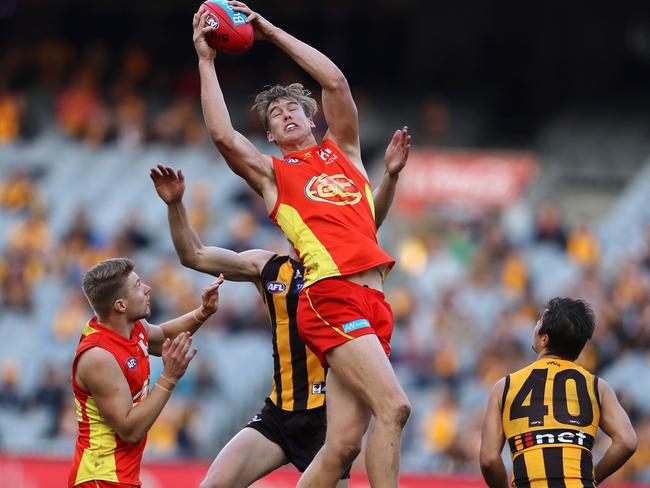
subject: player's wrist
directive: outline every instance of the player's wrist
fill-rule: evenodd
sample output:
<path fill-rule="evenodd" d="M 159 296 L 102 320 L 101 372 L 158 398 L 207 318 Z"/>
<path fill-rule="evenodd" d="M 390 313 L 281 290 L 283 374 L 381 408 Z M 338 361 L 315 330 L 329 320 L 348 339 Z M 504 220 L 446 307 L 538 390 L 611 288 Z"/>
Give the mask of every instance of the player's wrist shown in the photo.
<path fill-rule="evenodd" d="M 213 315 L 214 312 L 209 311 L 205 309 L 206 308 L 202 305 L 196 309 L 195 308 L 192 312 L 193 317 L 198 323 L 202 323 L 206 321 L 209 317 Z"/>
<path fill-rule="evenodd" d="M 169 393 L 171 393 L 176 385 L 178 380 L 173 377 L 174 376 L 167 375 L 163 372 L 158 379 L 155 385 L 156 386 Z"/>

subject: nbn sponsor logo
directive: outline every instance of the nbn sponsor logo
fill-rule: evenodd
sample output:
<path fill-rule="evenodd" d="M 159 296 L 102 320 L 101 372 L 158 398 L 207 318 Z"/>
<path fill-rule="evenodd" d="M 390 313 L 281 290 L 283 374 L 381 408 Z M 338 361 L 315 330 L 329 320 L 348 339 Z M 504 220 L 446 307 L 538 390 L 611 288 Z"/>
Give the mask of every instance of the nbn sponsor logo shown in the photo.
<path fill-rule="evenodd" d="M 358 319 L 353 321 L 343 324 L 343 329 L 345 333 L 347 333 L 361 328 L 370 327 L 368 320 L 364 319 Z"/>

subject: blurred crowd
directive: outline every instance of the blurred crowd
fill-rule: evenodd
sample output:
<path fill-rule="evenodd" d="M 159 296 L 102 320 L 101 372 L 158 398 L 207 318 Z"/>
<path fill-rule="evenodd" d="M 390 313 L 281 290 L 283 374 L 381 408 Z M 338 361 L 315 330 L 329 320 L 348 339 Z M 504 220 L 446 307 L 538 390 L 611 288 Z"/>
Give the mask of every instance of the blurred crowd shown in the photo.
<path fill-rule="evenodd" d="M 392 359 L 403 383 L 419 400 L 405 439 L 405 447 L 432 470 L 476 473 L 481 420 L 487 393 L 498 378 L 528 363 L 534 356 L 530 350 L 532 328 L 544 307 L 535 294 L 536 284 L 525 258 L 530 249 L 540 249 L 565 257 L 579 272 L 570 289 L 557 292 L 587 299 L 596 310 L 598 321 L 595 335 L 578 362 L 599 375 L 631 353 L 646 354 L 650 343 L 650 231 L 647 248 L 630 253 L 615 275 L 603 276 L 599 268 L 601 249 L 595 233 L 586 225 L 567 226 L 557 208 L 547 203 L 538 209 L 534 231 L 527 244 L 510 243 L 497 215 L 465 220 L 437 218 L 415 224 L 392 249 L 399 263 L 386 285 L 396 320 Z M 3 313 L 28 314 L 36 305 L 33 291 L 46 276 L 57 281 L 67 292 L 57 313 L 51 317 L 52 336 L 62 344 L 74 344 L 91 311 L 79 289 L 82 272 L 98 260 L 111 256 L 158 252 L 152 244 L 162 234 L 148 231 L 135 215 L 125 217 L 123 229 L 113 236 L 102 235 L 80 208 L 67 231 L 58 240 L 49 232 L 46 203 L 32 175 L 19 171 L 6 176 L 0 185 L 1 212 L 12 216 L 0 265 L 0 284 Z M 206 455 L 196 412 L 219 395 L 219 382 L 207 363 L 197 362 L 189 379 L 159 420 L 150 434 L 149 450 L 162 456 Z M 76 427 L 69 382 L 68 364 L 42 372 L 42 383 L 27 395 L 20 387 L 20 365 L 7 361 L 1 364 L 0 409 L 43 409 L 50 420 L 47 435 L 74 438 Z M 144 278 L 153 286 L 153 323 L 186 311 L 195 306 L 200 290 L 173 257 L 161 256 L 156 267 Z M 628 479 L 648 479 L 650 463 L 650 417 L 645 407 L 619 387 L 618 394 L 639 433 L 639 450 L 618 476 Z M 230 242 L 221 243 L 238 251 L 258 245 L 258 235 L 269 226 L 253 211 L 244 192 L 242 210 L 234 215 L 229 224 Z M 219 312 L 219 324 L 207 323 L 207 327 L 223 327 L 234 333 L 241 330 L 266 330 L 267 318 L 258 300 L 257 307 L 240 310 L 226 306 Z M 200 233 L 211 227 L 210 205 L 199 188 L 188 203 L 192 222 Z M 601 440 L 595 451 L 601 453 L 605 445 Z"/>
<path fill-rule="evenodd" d="M 648 367 L 647 351 L 650 345 L 650 231 L 645 248 L 631 249 L 615 273 L 602 272 L 602 243 L 589 223 L 567 223 L 560 208 L 544 203 L 535 210 L 535 224 L 526 239 L 511 239 L 498 214 L 466 216 L 435 214 L 411 221 L 389 216 L 382 233 L 398 263 L 385 286 L 396 320 L 392 359 L 401 380 L 414 400 L 414 414 L 406 431 L 404 443 L 405 460 L 416 468 L 450 472 L 477 473 L 481 421 L 489 389 L 499 378 L 533 360 L 531 333 L 548 297 L 539 291 L 545 272 L 531 269 L 531 261 L 542 255 L 565 261 L 575 272 L 569 286 L 554 293 L 586 298 L 594 307 L 598 321 L 595 336 L 578 361 L 588 369 L 605 377 L 617 367 L 634 379 L 639 365 Z M 158 141 L 173 145 L 189 145 L 206 142 L 206 134 L 198 107 L 199 85 L 193 63 L 185 70 L 154 69 L 150 52 L 134 46 L 116 57 L 105 43 L 91 44 L 81 51 L 58 39 L 34 46 L 12 45 L 0 57 L 0 146 L 48 131 L 62 132 L 75 143 L 97 146 L 110 142 L 133 149 Z M 154 289 L 151 321 L 155 323 L 191 310 L 197 302 L 201 288 L 195 275 L 184 271 L 176 258 L 162 251 L 159 242 L 166 238 L 166 229 L 150 227 L 136 212 L 124 216 L 120 230 L 108 235 L 94 225 L 85 207 L 79 207 L 64 232 L 52 232 L 48 201 L 43 192 L 47 177 L 31 170 L 0 170 L 0 216 L 6 225 L 0 244 L 0 315 L 27 319 L 39 310 L 37 290 L 45 281 L 53 282 L 65 293 L 50 321 L 52 342 L 72 350 L 91 312 L 79 288 L 83 272 L 101 259 L 118 256 L 146 257 L 155 261 L 141 275 Z M 198 359 L 149 435 L 148 451 L 161 456 L 213 456 L 215 452 L 199 414 L 224 394 L 211 364 Z M 0 366 L 0 410 L 41 412 L 47 420 L 46 437 L 54 439 L 75 439 L 76 423 L 70 386 L 69 362 L 47 364 L 34 388 L 22 388 L 21 364 L 6 359 Z M 191 222 L 207 243 L 218 226 L 229 238 L 217 244 L 239 251 L 263 245 L 282 252 L 282 238 L 272 233 L 258 200 L 243 190 L 232 204 L 240 209 L 225 222 L 215 223 L 209 188 L 196 184 L 186 199 Z M 639 448 L 630 462 L 616 475 L 620 478 L 650 481 L 650 409 L 638 397 L 616 384 L 619 396 L 638 432 Z M 204 326 L 234 335 L 243 330 L 266 335 L 269 322 L 259 299 L 237 304 L 236 297 L 225 301 L 218 315 Z M 450 113 L 445 103 L 434 98 L 422 105 L 421 144 L 452 143 Z M 389 138 L 383 127 L 372 127 L 373 117 L 365 116 L 381 144 Z M 244 118 L 243 130 L 256 128 L 253 118 Z M 372 107 L 359 96 L 360 109 L 368 114 Z M 602 437 L 594 452 L 602 453 L 606 445 Z M 246 77 L 234 70 L 227 75 Z"/>

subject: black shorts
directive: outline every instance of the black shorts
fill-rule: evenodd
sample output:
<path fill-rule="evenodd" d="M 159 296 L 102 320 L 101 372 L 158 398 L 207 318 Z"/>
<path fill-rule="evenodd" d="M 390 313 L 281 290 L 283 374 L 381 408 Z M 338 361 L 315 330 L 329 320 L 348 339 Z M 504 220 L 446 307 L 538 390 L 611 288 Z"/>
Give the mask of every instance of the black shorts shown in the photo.
<path fill-rule="evenodd" d="M 266 397 L 265 404 L 260 413 L 247 423 L 247 427 L 255 429 L 271 441 L 280 446 L 289 460 L 300 472 L 304 471 L 314 458 L 324 443 L 326 432 L 326 411 L 324 406 L 309 410 L 299 411 L 285 411 L 277 407 L 270 399 Z M 340 479 L 347 479 L 351 476 L 349 467 Z"/>

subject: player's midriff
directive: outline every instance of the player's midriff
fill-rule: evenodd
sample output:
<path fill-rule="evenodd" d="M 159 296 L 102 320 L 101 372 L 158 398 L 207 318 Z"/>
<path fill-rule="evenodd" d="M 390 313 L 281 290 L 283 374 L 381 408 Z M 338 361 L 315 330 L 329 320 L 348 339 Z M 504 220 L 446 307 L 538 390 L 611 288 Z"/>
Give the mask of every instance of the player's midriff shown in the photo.
<path fill-rule="evenodd" d="M 305 287 L 325 278 L 343 276 L 357 283 L 377 288 L 381 287 L 381 273 L 386 274 L 395 262 L 378 244 L 371 187 L 368 181 L 332 140 L 326 139 L 322 145 L 285 155 L 284 160 L 273 158 L 278 194 L 276 204 L 269 217 L 281 228 L 296 250 L 306 268 Z"/>

